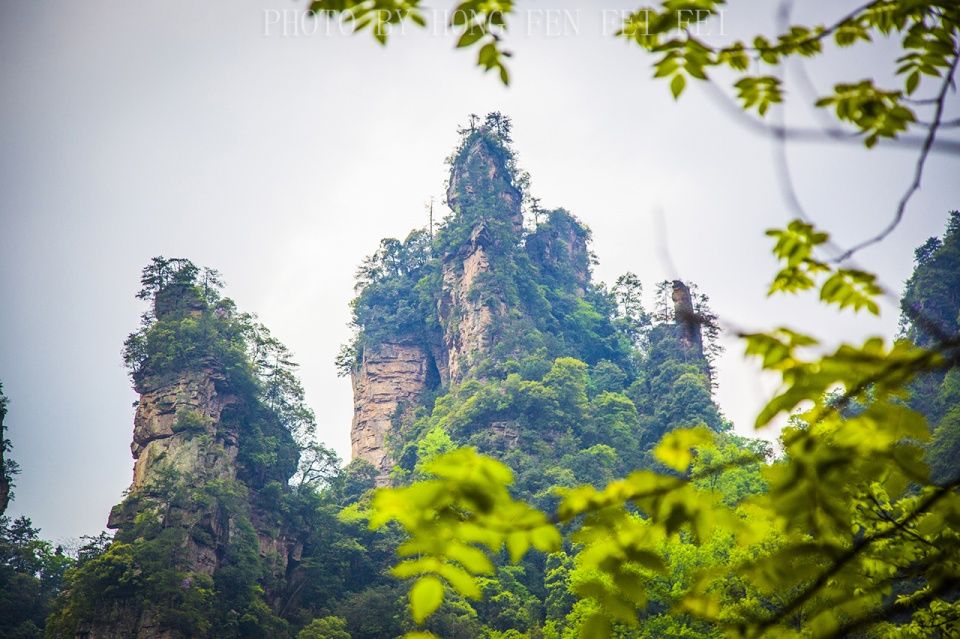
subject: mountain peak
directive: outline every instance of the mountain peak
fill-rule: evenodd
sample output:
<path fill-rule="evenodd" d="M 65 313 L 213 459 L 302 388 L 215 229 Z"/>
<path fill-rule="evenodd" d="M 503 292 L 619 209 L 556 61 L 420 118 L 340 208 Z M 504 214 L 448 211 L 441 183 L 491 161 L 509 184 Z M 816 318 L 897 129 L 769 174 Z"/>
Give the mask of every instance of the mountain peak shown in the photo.
<path fill-rule="evenodd" d="M 498 113 L 491 113 L 480 123 L 473 116 L 469 127 L 461 130 L 463 141 L 453 156 L 447 192 L 447 203 L 456 215 L 475 225 L 501 221 L 509 222 L 513 231 L 518 234 L 522 231 L 523 220 L 521 207 L 523 195 L 511 145 L 509 119 Z"/>

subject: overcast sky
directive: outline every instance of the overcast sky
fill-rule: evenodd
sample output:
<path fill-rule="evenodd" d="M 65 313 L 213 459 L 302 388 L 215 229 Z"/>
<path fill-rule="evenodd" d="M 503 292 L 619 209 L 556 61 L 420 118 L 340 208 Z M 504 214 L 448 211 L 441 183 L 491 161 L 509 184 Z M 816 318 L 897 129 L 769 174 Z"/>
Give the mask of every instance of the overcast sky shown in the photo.
<path fill-rule="evenodd" d="M 650 80 L 649 56 L 605 34 L 603 9 L 629 8 L 622 3 L 521 3 L 538 11 L 515 22 L 510 39 L 514 85 L 508 89 L 472 67 L 472 54 L 452 51 L 452 39 L 440 33 L 409 33 L 383 50 L 364 36 L 342 38 L 298 17 L 304 3 L 285 0 L 46 1 L 3 2 L 0 19 L 0 378 L 11 403 L 7 423 L 21 472 L 11 513 L 28 515 L 54 539 L 97 533 L 131 479 L 132 389 L 119 357 L 122 340 L 136 325 L 143 305 L 135 298 L 140 268 L 154 255 L 179 256 L 220 269 L 238 306 L 255 313 L 295 352 L 323 440 L 349 458 L 350 382 L 337 378 L 333 360 L 348 331 L 354 269 L 385 235 L 399 237 L 426 223 L 425 200 L 442 197 L 445 163 L 467 114 L 499 109 L 513 118 L 519 158 L 544 206 L 568 208 L 593 229 L 597 279 L 611 281 L 626 270 L 637 272 L 651 293 L 656 281 L 676 275 L 698 283 L 722 318 L 752 329 L 787 324 L 843 340 L 896 332 L 897 313 L 888 306 L 880 320 L 817 308 L 811 299 L 768 301 L 764 294 L 775 266 L 763 230 L 791 218 L 777 185 L 771 142 L 742 128 L 696 87 L 675 104 L 663 83 Z M 911 174 L 915 151 L 797 144 L 788 153 L 804 208 L 845 246 L 885 226 Z M 942 231 L 949 209 L 960 207 L 959 158 L 934 153 L 904 222 L 883 246 L 863 252 L 858 260 L 895 289 L 910 275 L 914 247 Z M 771 388 L 732 341 L 720 365 L 719 403 L 741 432 L 750 432 L 753 417 Z M 838 78 L 884 77 L 893 48 L 883 43 L 863 53 L 844 51 L 808 68 L 815 85 L 827 88 Z M 724 15 L 724 38 L 772 29 L 772 16 L 741 0 Z M 831 20 L 850 2 L 805 2 L 796 20 Z M 791 122 L 806 122 L 810 116 L 800 106 L 786 113 Z M 960 116 L 954 95 L 947 114 Z"/>

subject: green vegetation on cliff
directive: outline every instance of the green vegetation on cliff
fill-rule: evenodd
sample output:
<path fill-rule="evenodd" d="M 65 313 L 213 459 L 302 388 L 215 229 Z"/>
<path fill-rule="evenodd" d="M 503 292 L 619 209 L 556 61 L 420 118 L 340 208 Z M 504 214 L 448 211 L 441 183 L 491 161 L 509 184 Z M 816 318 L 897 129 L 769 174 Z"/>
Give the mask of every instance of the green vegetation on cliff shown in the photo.
<path fill-rule="evenodd" d="M 356 337 L 339 361 L 342 371 L 363 379 L 385 343 L 417 345 L 429 374 L 416 406 L 398 406 L 385 437 L 393 485 L 429 478 L 436 461 L 462 445 L 505 461 L 514 477 L 513 493 L 542 508 L 556 506 L 560 489 L 586 484 L 599 486 L 638 468 L 662 467 L 650 452 L 663 435 L 677 428 L 707 425 L 725 443 L 722 454 L 731 457 L 743 448 L 767 456 L 765 446 L 733 437 L 712 399 L 712 358 L 716 353 L 716 322 L 705 297 L 681 282 L 658 283 L 654 313 L 645 309 L 641 280 L 629 272 L 609 287 L 591 280 L 590 231 L 563 208 L 544 212 L 529 194 L 529 178 L 518 169 L 506 118 L 494 113 L 462 131 L 462 141 L 450 159 L 451 171 L 447 199 L 452 212 L 431 235 L 429 229 L 413 231 L 405 241 L 389 239 L 360 267 L 353 309 Z M 493 557 L 471 596 L 452 596 L 423 627 L 443 637 L 527 637 L 576 633 L 584 612 L 574 606 L 573 586 L 583 574 L 573 563 L 574 545 L 548 556 L 534 553 L 515 566 L 504 556 Z M 724 482 L 725 498 L 733 503 L 763 488 L 756 463 L 743 469 L 743 477 Z M 392 615 L 406 617 L 397 591 L 369 590 L 366 596 L 387 598 Z M 354 397 L 359 406 L 370 400 L 361 393 Z M 370 637 L 392 636 L 382 630 Z"/>
<path fill-rule="evenodd" d="M 920 345 L 931 347 L 960 332 L 960 212 L 954 210 L 950 215 L 945 233 L 942 238 L 931 238 L 917 249 L 915 269 L 907 283 L 901 304 L 903 309 L 901 323 L 905 337 Z M 953 482 L 960 473 L 960 384 L 960 370 L 951 368 L 933 372 L 920 378 L 913 386 L 912 406 L 927 416 L 931 424 L 932 436 L 928 448 L 928 459 L 933 476 L 941 483 Z"/>
<path fill-rule="evenodd" d="M 13 477 L 18 473 L 18 468 L 15 462 L 9 457 L 9 453 L 11 446 L 11 442 L 6 436 L 4 429 L 4 421 L 7 411 L 7 399 L 3 392 L 3 386 L 0 382 L 0 516 L 2 516 L 11 498 L 11 492 L 13 485 Z"/>
<path fill-rule="evenodd" d="M 758 428 L 785 412 L 791 421 L 781 434 L 782 456 L 773 460 L 765 446 L 703 428 L 674 428 L 651 450 L 653 460 L 602 486 L 559 486 L 549 500 L 528 492 L 526 475 L 510 455 L 481 455 L 477 446 L 456 449 L 451 442 L 417 467 L 414 483 L 377 492 L 370 515 L 373 526 L 399 525 L 406 533 L 393 574 L 411 581 L 410 605 L 413 620 L 430 633 L 432 615 L 452 601 L 482 599 L 481 586 L 507 556 L 530 580 L 547 552 L 547 569 L 540 573 L 547 589 L 538 626 L 515 629 L 519 636 L 580 637 L 951 637 L 960 619 L 960 495 L 955 450 L 956 363 L 960 360 L 956 301 L 949 287 L 922 288 L 926 281 L 956 278 L 957 214 L 953 213 L 944 238 L 925 244 L 904 300 L 905 333 L 928 348 L 904 339 L 887 347 L 879 337 L 819 355 L 817 339 L 789 329 L 746 335 L 747 352 L 782 377 L 782 386 L 757 417 Z M 818 290 L 823 303 L 879 312 L 873 297 L 881 293 L 870 274 L 817 261 L 813 253 L 829 236 L 798 220 L 785 229 L 770 230 L 782 268 L 771 287 L 773 293 Z M 586 363 L 558 359 L 564 397 L 586 399 Z M 934 418 L 932 441 L 925 416 L 905 404 L 904 398 Z M 573 415 L 588 404 L 575 401 L 563 405 Z M 439 426 L 459 422 L 441 411 Z M 669 331 L 684 344 L 682 324 Z M 933 404 L 927 404 L 931 384 L 937 390 Z M 472 397 L 451 406 L 468 407 Z"/>
<path fill-rule="evenodd" d="M 221 296 L 218 274 L 181 259 L 156 258 L 144 270 L 139 298 L 151 301 L 140 328 L 127 339 L 123 353 L 136 389 L 142 394 L 135 444 L 141 448 L 137 465 L 145 475 L 110 516 L 117 533 L 111 543 L 65 572 L 65 591 L 47 625 L 47 636 L 69 638 L 86 631 L 90 636 L 191 637 L 285 637 L 311 619 L 317 591 L 343 590 L 352 561 L 362 565 L 358 547 L 344 541 L 334 487 L 347 488 L 354 473 L 339 471 L 335 454 L 312 442 L 314 416 L 307 407 L 288 352 L 253 316 L 238 312 L 233 302 Z M 163 432 L 163 413 L 177 409 L 169 432 Z M 325 496 L 316 492 L 321 485 L 329 489 Z"/>
<path fill-rule="evenodd" d="M 693 293 L 689 317 L 677 317 L 670 283 L 657 287 L 663 312 L 654 315 L 644 310 L 642 285 L 634 274 L 626 274 L 611 288 L 591 281 L 590 231 L 567 210 L 536 211 L 536 225 L 525 229 L 523 205 L 536 206 L 526 191 L 529 180 L 517 167 L 509 136 L 509 119 L 492 113 L 480 124 L 462 131 L 462 141 L 452 156 L 448 200 L 453 212 L 433 234 L 418 229 L 403 242 L 387 238 L 359 270 L 353 310 L 357 336 L 340 361 L 344 374 L 361 367 L 363 351 L 389 342 L 418 343 L 429 356 L 428 368 L 438 370 L 413 420 L 399 425 L 389 442 L 399 478 L 415 470 L 419 443 L 426 434 L 438 428 L 460 444 L 469 443 L 490 451 L 510 451 L 515 467 L 529 469 L 531 495 L 546 490 L 550 483 L 600 482 L 646 462 L 644 456 L 663 433 L 675 427 L 706 423 L 715 430 L 726 428 L 711 398 L 710 360 L 716 351 L 715 321 L 704 296 Z M 453 369 L 454 354 L 467 363 Z M 472 350 L 462 345 L 474 337 Z M 574 465 L 588 473 L 571 473 Z"/>

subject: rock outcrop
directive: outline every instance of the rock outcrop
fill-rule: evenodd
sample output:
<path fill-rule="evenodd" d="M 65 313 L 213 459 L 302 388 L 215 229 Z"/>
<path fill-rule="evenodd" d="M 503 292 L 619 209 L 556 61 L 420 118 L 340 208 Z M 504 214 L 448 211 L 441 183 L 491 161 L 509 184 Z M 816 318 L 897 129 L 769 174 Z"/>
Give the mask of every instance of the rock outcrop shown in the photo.
<path fill-rule="evenodd" d="M 118 605 L 108 612 L 101 613 L 96 621 L 82 624 L 76 631 L 75 639 L 115 639 L 119 638 L 152 639 L 181 639 L 181 635 L 173 630 L 165 628 L 156 618 L 155 612 L 151 610 L 145 610 L 133 611 L 127 607 Z"/>
<path fill-rule="evenodd" d="M 394 302 L 397 288 L 372 289 L 383 306 L 371 320 L 374 330 L 362 333 L 357 361 L 353 369 L 354 415 L 351 437 L 353 456 L 375 465 L 384 484 L 392 467 L 390 433 L 411 425 L 415 409 L 427 391 L 439 386 L 448 387 L 490 375 L 492 363 L 522 352 L 524 338 L 543 339 L 541 332 L 549 322 L 556 328 L 560 322 L 547 314 L 571 312 L 590 287 L 589 231 L 571 214 L 561 209 L 551 211 L 532 233 L 524 230 L 522 181 L 502 129 L 503 122 L 493 118 L 480 128 L 469 131 L 451 166 L 446 199 L 453 214 L 445 223 L 426 261 L 430 275 L 419 280 L 417 290 L 409 291 L 403 302 Z M 408 316 L 412 298 L 430 300 L 417 308 L 424 322 L 413 334 L 384 334 L 383 317 Z M 519 436 L 513 424 L 500 422 L 490 425 L 490 438 L 506 449 L 516 444 Z M 379 265 L 377 274 L 398 269 L 393 262 Z M 546 300 L 547 293 L 561 299 L 554 307 Z M 537 309 L 523 305 L 530 299 L 540 300 Z"/>
<path fill-rule="evenodd" d="M 446 374 L 444 382 L 457 384 L 466 377 L 473 364 L 488 353 L 494 344 L 496 319 L 506 314 L 506 304 L 495 293 L 480 291 L 478 284 L 491 275 L 492 269 L 489 255 L 492 242 L 482 226 L 477 226 L 471 234 L 469 242 L 459 251 L 444 258 L 442 269 L 442 289 L 437 305 L 437 314 L 443 333 L 443 345 Z"/>
<path fill-rule="evenodd" d="M 225 407 L 237 402 L 237 398 L 228 389 L 223 375 L 213 367 L 198 371 L 188 371 L 176 379 L 164 382 L 150 381 L 142 391 L 134 421 L 133 439 L 131 449 L 135 462 L 131 491 L 138 491 L 145 487 L 151 477 L 156 477 L 159 467 L 172 469 L 183 475 L 194 477 L 207 481 L 224 478 L 235 479 L 238 436 L 236 429 L 223 423 L 221 417 Z M 217 454 L 211 454 L 210 441 L 218 444 Z"/>
<path fill-rule="evenodd" d="M 580 297 L 584 295 L 589 284 L 591 259 L 588 243 L 590 236 L 589 231 L 573 216 L 562 208 L 548 213 L 546 221 L 538 226 L 526 239 L 525 248 L 530 260 L 537 265 L 542 277 L 552 283 L 573 282 L 575 287 L 572 292 Z"/>
<path fill-rule="evenodd" d="M 355 412 L 351 432 L 352 457 L 369 461 L 379 471 L 380 483 L 384 482 L 393 462 L 388 458 L 386 437 L 396 424 L 409 418 L 427 387 L 430 364 L 430 356 L 423 347 L 413 343 L 385 343 L 364 350 L 361 363 L 352 373 Z"/>
<path fill-rule="evenodd" d="M 701 326 L 704 320 L 697 315 L 694 307 L 690 290 L 688 286 L 680 280 L 673 280 L 672 285 L 672 291 L 671 296 L 674 308 L 674 320 L 677 327 L 677 335 L 683 348 L 697 354 L 703 358 L 703 347 Z"/>
<path fill-rule="evenodd" d="M 135 517 L 147 510 L 158 514 L 160 527 L 182 529 L 182 547 L 177 558 L 184 573 L 214 577 L 223 564 L 226 549 L 241 532 L 235 513 L 228 512 L 215 500 L 177 499 L 175 503 L 167 502 L 163 496 L 163 482 L 178 481 L 193 487 L 238 482 L 239 433 L 236 422 L 229 415 L 242 401 L 231 389 L 224 375 L 212 364 L 199 370 L 188 370 L 172 379 L 143 379 L 138 385 L 141 395 L 134 421 L 132 452 L 135 460 L 133 478 L 127 498 L 111 511 L 107 527 L 121 531 L 135 527 Z M 182 639 L 183 635 L 164 625 L 150 607 L 117 605 L 110 614 L 102 614 L 78 630 L 77 636 L 89 639 L 113 639 L 119 637 L 135 639 Z M 275 578 L 286 575 L 290 563 L 299 560 L 300 545 L 270 523 L 252 500 L 247 511 L 254 529 L 261 557 Z M 252 497 L 254 487 L 246 487 L 245 492 Z"/>
<path fill-rule="evenodd" d="M 482 218 L 481 209 L 486 212 L 487 221 L 494 219 L 507 221 L 518 238 L 523 231 L 522 193 L 514 184 L 502 150 L 482 134 L 470 138 L 467 145 L 460 153 L 451 170 L 447 192 L 447 205 L 457 214 Z"/>
<path fill-rule="evenodd" d="M 444 383 L 459 383 L 469 375 L 475 363 L 487 355 L 495 342 L 498 320 L 507 315 L 507 304 L 502 292 L 492 283 L 496 270 L 493 260 L 520 247 L 523 240 L 522 192 L 516 187 L 503 147 L 483 134 L 470 137 L 452 166 L 446 200 L 462 226 L 469 229 L 468 239 L 441 256 L 442 285 L 437 305 L 437 316 L 442 332 L 442 353 L 437 360 L 443 364 L 441 370 Z"/>
<path fill-rule="evenodd" d="M 125 500 L 111 511 L 108 528 L 118 529 L 131 525 L 138 510 L 137 496 L 153 491 L 156 483 L 171 475 L 185 479 L 193 485 L 202 485 L 215 480 L 235 480 L 237 475 L 238 434 L 236 428 L 222 419 L 224 408 L 239 401 L 228 389 L 224 376 L 213 367 L 195 371 L 187 371 L 173 380 L 161 381 L 147 378 L 139 389 L 142 393 L 134 420 L 134 431 L 131 449 L 135 460 L 133 479 L 128 494 L 133 497 L 133 503 Z M 161 523 L 203 533 L 187 535 L 184 544 L 185 568 L 191 571 L 212 576 L 219 566 L 218 551 L 225 543 L 230 529 L 215 510 L 199 508 L 174 508 Z M 136 637 L 154 637 L 148 633 Z"/>
<path fill-rule="evenodd" d="M 181 354 L 171 365 L 163 352 L 145 359 L 133 375 L 139 398 L 135 415 L 131 451 L 135 461 L 132 482 L 124 500 L 111 511 L 107 527 L 117 530 L 116 539 L 122 543 L 173 543 L 175 551 L 165 550 L 167 566 L 182 575 L 181 589 L 188 590 L 210 578 L 215 584 L 222 568 L 236 569 L 238 548 L 245 548 L 247 569 L 259 572 L 268 605 L 276 597 L 267 584 L 280 584 L 295 566 L 303 547 L 277 520 L 276 505 L 261 497 L 270 484 L 281 493 L 297 462 L 277 459 L 286 444 L 296 450 L 293 440 L 276 415 L 263 405 L 244 362 L 228 352 L 214 348 L 193 360 Z M 107 604 L 91 619 L 83 619 L 76 636 L 91 639 L 185 639 L 167 608 L 153 606 L 152 601 L 132 597 Z M 226 310 L 211 308 L 194 286 L 169 286 L 155 295 L 154 306 L 155 319 L 169 331 L 207 322 L 211 335 L 230 329 Z M 196 337 L 190 335 L 177 345 L 204 349 L 209 342 L 185 342 Z M 271 450 L 271 443 L 282 442 Z"/>
<path fill-rule="evenodd" d="M 521 248 L 523 234 L 522 193 L 514 184 L 503 148 L 483 134 L 470 137 L 451 169 L 446 199 L 465 238 L 439 257 L 439 286 L 434 313 L 434 330 L 425 336 L 399 336 L 363 346 L 351 375 L 354 395 L 354 413 L 351 436 L 353 458 L 370 462 L 378 470 L 380 484 L 385 483 L 393 462 L 389 455 L 388 433 L 411 420 L 414 410 L 426 390 L 438 384 L 446 385 L 460 383 L 472 374 L 475 364 L 487 356 L 496 343 L 498 325 L 508 312 L 507 303 L 491 283 L 496 274 L 496 255 Z"/>

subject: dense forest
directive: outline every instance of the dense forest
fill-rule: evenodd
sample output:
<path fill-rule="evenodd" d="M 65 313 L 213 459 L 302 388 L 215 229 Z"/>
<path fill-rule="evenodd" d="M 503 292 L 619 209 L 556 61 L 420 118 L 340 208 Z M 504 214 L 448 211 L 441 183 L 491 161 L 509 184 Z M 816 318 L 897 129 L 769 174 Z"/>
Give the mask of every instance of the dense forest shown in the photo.
<path fill-rule="evenodd" d="M 736 435 L 713 400 L 718 324 L 706 297 L 690 281 L 655 282 L 654 306 L 646 308 L 640 277 L 628 272 L 609 286 L 591 279 L 590 230 L 568 210 L 541 210 L 515 157 L 507 117 L 494 113 L 465 127 L 450 161 L 449 216 L 435 228 L 416 229 L 403 240 L 387 239 L 359 268 L 353 310 L 354 337 L 336 362 L 355 388 L 354 460 L 346 465 L 315 439 L 315 418 L 304 399 L 291 354 L 258 320 L 223 295 L 220 275 L 184 259 L 155 258 L 143 271 L 139 296 L 147 305 L 140 326 L 124 343 L 123 356 L 139 399 L 135 420 L 133 485 L 110 515 L 111 534 L 80 540 L 74 548 L 54 547 L 27 518 L 0 519 L 0 638 L 49 637 L 388 639 L 409 632 L 464 639 L 572 638 L 577 636 L 712 637 L 784 609 L 784 618 L 766 625 L 779 631 L 822 622 L 820 606 L 837 606 L 828 590 L 794 604 L 788 598 L 821 578 L 807 570 L 845 550 L 827 545 L 833 526 L 854 527 L 853 548 L 873 532 L 833 502 L 835 522 L 806 519 L 798 546 L 789 512 L 767 519 L 771 498 L 782 509 L 815 497 L 829 511 L 832 498 L 782 492 L 804 481 L 782 477 L 808 454 L 803 437 L 821 433 L 822 421 L 795 410 L 780 447 Z M 940 523 L 896 524 L 942 554 L 918 552 L 903 565 L 877 554 L 845 575 L 849 560 L 831 573 L 844 593 L 849 579 L 877 598 L 862 605 L 899 605 L 896 622 L 855 627 L 856 636 L 951 636 L 959 616 L 950 550 L 957 542 L 952 514 Z M 866 477 L 891 518 L 939 484 L 955 495 L 960 449 L 960 381 L 955 367 L 937 366 L 910 380 L 906 404 L 929 420 L 930 438 L 922 447 L 934 481 L 928 486 L 924 462 L 897 443 L 926 437 L 908 426 L 887 449 L 874 441 L 875 460 L 895 459 L 918 474 L 894 481 L 893 471 L 874 481 L 869 459 L 859 459 L 849 485 Z M 934 346 L 960 329 L 960 213 L 953 212 L 944 234 L 921 245 L 902 299 L 901 348 Z M 810 385 L 850 425 L 867 428 L 875 399 Z M 0 393 L 3 499 L 17 470 L 2 432 L 6 401 Z M 751 351 L 785 370 L 775 345 L 752 336 Z M 640 481 L 654 486 L 655 499 L 634 494 L 634 505 L 618 506 L 612 495 L 627 495 Z M 815 459 L 820 476 L 827 477 L 850 442 L 838 438 L 832 463 Z M 938 561 L 947 577 L 941 583 L 913 567 Z M 904 548 L 890 532 L 886 551 L 901 556 Z M 797 333 L 785 336 L 781 351 L 803 341 Z M 882 398 L 883 381 L 864 389 Z M 717 505 L 713 511 L 693 506 L 695 499 Z M 727 571 L 746 564 L 760 573 Z"/>

